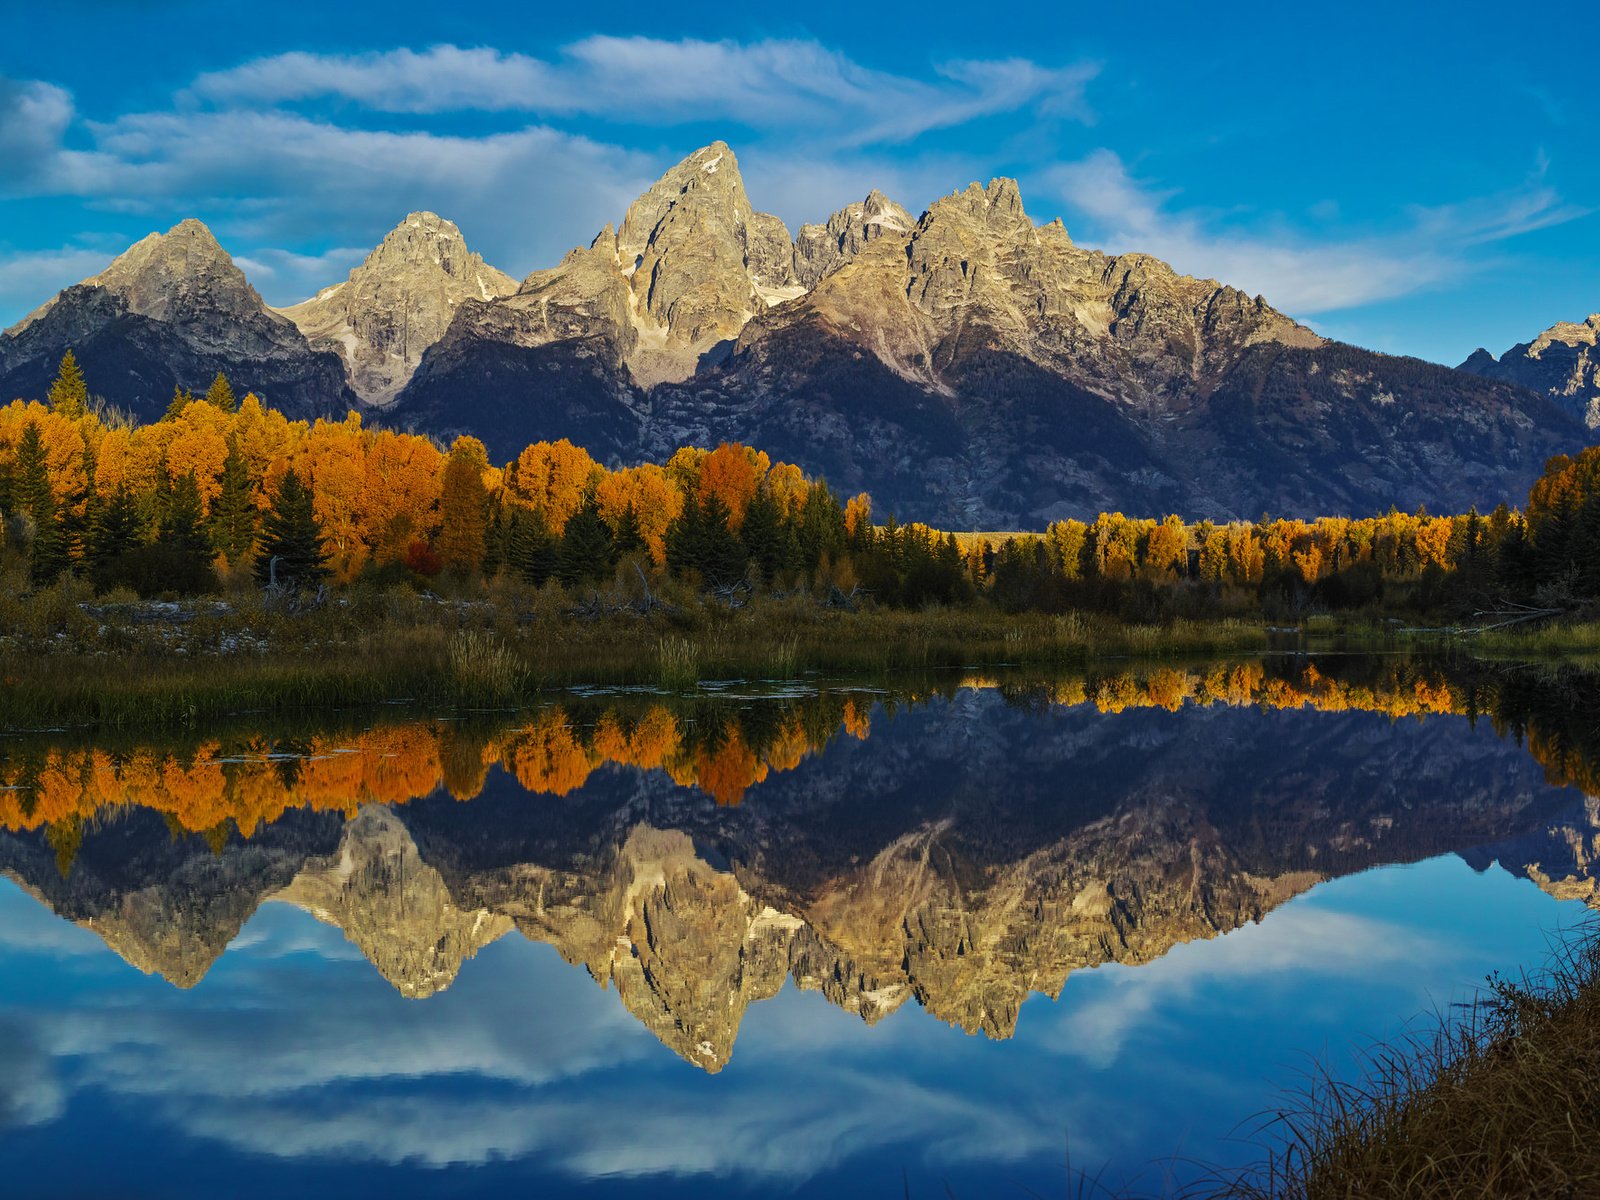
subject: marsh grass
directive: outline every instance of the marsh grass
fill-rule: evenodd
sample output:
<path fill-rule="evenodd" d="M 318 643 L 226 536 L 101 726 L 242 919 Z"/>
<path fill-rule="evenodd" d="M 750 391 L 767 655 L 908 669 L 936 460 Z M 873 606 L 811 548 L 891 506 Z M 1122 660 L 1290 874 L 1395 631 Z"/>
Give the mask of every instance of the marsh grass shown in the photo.
<path fill-rule="evenodd" d="M 352 593 L 338 603 L 300 614 L 265 605 L 251 592 L 191 607 L 180 620 L 151 619 L 150 607 L 106 605 L 65 586 L 0 601 L 0 728 L 93 722 L 114 726 L 183 724 L 239 712 L 370 704 L 399 699 L 470 705 L 517 703 L 566 685 L 655 683 L 678 691 L 706 678 L 791 679 L 805 675 L 853 678 L 1002 664 L 1075 667 L 1101 660 L 1250 652 L 1268 647 L 1263 627 L 1243 621 L 1175 621 L 1165 625 L 1128 625 L 1094 615 L 1005 614 L 981 605 L 957 609 L 837 611 L 804 597 L 760 599 L 737 611 L 682 596 L 672 618 L 625 615 L 585 621 L 572 615 L 573 599 L 558 588 L 480 593 L 439 601 L 403 591 Z"/>
<path fill-rule="evenodd" d="M 657 644 L 658 681 L 662 687 L 675 692 L 689 691 L 695 687 L 700 677 L 698 656 L 695 645 L 687 638 L 674 635 L 661 638 Z"/>
<path fill-rule="evenodd" d="M 1318 1073 L 1297 1104 L 1270 1120 L 1267 1130 L 1281 1148 L 1271 1159 L 1211 1194 L 1308 1200 L 1407 1198 L 1449 1200 L 1511 1196 L 1583 1197 L 1600 1195 L 1600 939 L 1593 925 L 1559 948 L 1549 966 L 1535 977 L 1493 977 L 1477 1002 L 1434 1019 L 1426 1031 L 1367 1053 L 1365 1078 L 1352 1084 Z"/>
<path fill-rule="evenodd" d="M 1534 657 L 1600 657 L 1600 621 L 1560 621 L 1519 629 L 1515 627 L 1484 633 L 1474 640 L 1473 648 L 1491 656 Z"/>
<path fill-rule="evenodd" d="M 525 695 L 528 670 L 513 650 L 488 631 L 466 628 L 451 635 L 447 649 L 450 682 L 457 700 L 466 703 L 502 703 L 513 702 Z"/>

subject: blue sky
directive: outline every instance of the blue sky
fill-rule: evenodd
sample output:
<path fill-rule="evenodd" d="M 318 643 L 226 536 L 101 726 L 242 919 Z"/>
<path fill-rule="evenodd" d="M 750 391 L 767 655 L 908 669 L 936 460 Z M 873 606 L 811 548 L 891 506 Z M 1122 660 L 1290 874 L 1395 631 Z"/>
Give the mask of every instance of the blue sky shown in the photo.
<path fill-rule="evenodd" d="M 1061 216 L 1081 245 L 1156 253 L 1182 270 L 1242 286 L 1329 334 L 1378 349 L 1456 363 L 1481 343 L 1497 353 L 1556 321 L 1600 310 L 1600 158 L 1595 154 L 1584 57 L 1559 48 L 1593 46 L 1600 17 L 1579 7 L 1537 28 L 1500 6 L 1369 5 L 1194 4 L 807 5 L 798 9 L 686 1 L 650 7 L 379 3 L 229 5 L 101 0 L 8 13 L 0 57 L 0 326 L 101 266 L 134 239 L 193 215 L 207 221 L 271 303 L 289 303 L 341 278 L 406 212 L 427 207 L 458 221 L 475 250 L 519 278 L 588 239 L 669 164 L 718 136 L 737 150 L 754 204 L 797 226 L 879 187 L 915 211 L 970 180 L 1015 175 L 1035 221 Z"/>

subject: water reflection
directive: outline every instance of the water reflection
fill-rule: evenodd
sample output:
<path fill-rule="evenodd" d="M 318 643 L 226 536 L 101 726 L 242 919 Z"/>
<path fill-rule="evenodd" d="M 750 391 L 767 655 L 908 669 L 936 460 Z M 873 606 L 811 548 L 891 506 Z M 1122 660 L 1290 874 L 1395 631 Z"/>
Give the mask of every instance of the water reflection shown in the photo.
<path fill-rule="evenodd" d="M 41 1130 L 96 1094 L 136 1101 L 106 1126 L 154 1139 L 148 1121 L 258 1154 L 436 1165 L 532 1159 L 575 1176 L 655 1174 L 817 1179 L 848 1162 L 938 1161 L 945 1178 L 986 1162 L 1058 1162 L 1062 1129 L 1078 1130 L 1076 1154 L 1132 1157 L 1209 1105 L 1238 1119 L 1263 1106 L 1260 1077 L 1290 1056 L 1356 1033 L 1339 989 L 1393 1020 L 1429 1002 L 1423 981 L 1470 978 L 1525 951 L 1548 903 L 1516 876 L 1563 900 L 1595 897 L 1594 681 L 1391 659 L 1281 659 L 1044 679 L 970 679 L 912 688 L 693 699 L 590 695 L 504 722 L 426 719 L 312 730 L 245 726 L 163 745 L 69 738 L 0 740 L 0 867 L 21 890 L 0 891 L 0 1130 Z M 1359 871 L 1450 854 L 1405 877 L 1410 892 L 1380 899 L 1394 876 Z M 1029 996 L 1059 997 L 1073 979 L 1073 1002 L 1021 1022 Z M 1139 1070 L 1168 1076 L 1139 1086 L 1137 1112 L 1116 1098 Z M 153 978 L 105 969 L 103 945 Z M 1279 1053 L 1243 1078 L 1240 1063 Z"/>

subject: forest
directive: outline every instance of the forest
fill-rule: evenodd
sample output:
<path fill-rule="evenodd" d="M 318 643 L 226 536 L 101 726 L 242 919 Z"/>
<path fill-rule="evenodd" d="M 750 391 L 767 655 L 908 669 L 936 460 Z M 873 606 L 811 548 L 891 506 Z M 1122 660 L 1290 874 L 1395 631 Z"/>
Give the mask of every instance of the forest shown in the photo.
<path fill-rule="evenodd" d="M 1600 448 L 1552 460 L 1522 508 L 1439 516 L 1424 512 L 1215 522 L 1102 513 L 1092 521 L 1060 520 L 1041 533 L 957 534 L 875 513 L 869 495 L 840 498 L 822 481 L 748 446 L 683 447 L 662 464 L 607 467 L 567 440 L 531 444 L 509 463 L 493 464 L 478 439 L 462 436 L 447 448 L 415 434 L 365 427 L 354 412 L 343 420 L 291 421 L 218 375 L 202 394 L 178 390 L 160 421 L 139 425 L 97 403 L 70 350 L 45 401 L 15 401 L 0 410 L 0 566 L 16 586 L 45 586 L 70 573 L 102 592 L 130 591 L 143 598 L 189 596 L 260 587 L 279 594 L 354 586 L 405 587 L 469 595 L 500 578 L 582 592 L 628 572 L 727 596 L 804 591 L 841 602 L 914 609 L 980 603 L 1008 612 L 1093 610 L 1136 621 L 1254 615 L 1275 619 L 1311 612 L 1470 612 L 1517 604 L 1567 611 L 1600 595 Z"/>

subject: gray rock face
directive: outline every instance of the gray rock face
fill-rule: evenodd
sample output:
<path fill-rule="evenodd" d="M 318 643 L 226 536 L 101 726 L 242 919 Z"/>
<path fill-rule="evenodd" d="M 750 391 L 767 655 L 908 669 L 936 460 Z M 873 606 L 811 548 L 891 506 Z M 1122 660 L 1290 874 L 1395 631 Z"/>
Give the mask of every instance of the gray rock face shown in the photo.
<path fill-rule="evenodd" d="M 794 271 L 797 282 L 808 289 L 840 264 L 855 257 L 867 242 L 886 236 L 896 238 L 909 233 L 918 222 L 905 209 L 874 188 L 863 202 L 852 204 L 832 215 L 824 225 L 808 224 L 800 227 L 794 245 Z"/>
<path fill-rule="evenodd" d="M 1558 322 L 1529 343 L 1517 344 L 1497 359 L 1481 347 L 1461 365 L 1460 369 L 1483 377 L 1504 380 L 1543 393 L 1584 422 L 1589 430 L 1600 427 L 1600 334 L 1600 312 L 1580 323 Z"/>
<path fill-rule="evenodd" d="M 341 411 L 355 402 L 335 355 L 314 349 L 291 321 L 270 310 L 203 223 L 191 219 L 139 241 L 100 273 L 58 295 L 0 336 L 0 396 L 43 397 L 65 350 L 72 348 L 84 369 L 92 392 L 140 417 L 153 420 L 164 411 L 176 386 L 204 389 L 219 370 L 229 375 L 237 392 L 251 391 L 297 418 Z"/>
<path fill-rule="evenodd" d="M 366 405 L 387 406 L 410 379 L 424 352 L 442 337 L 463 300 L 487 301 L 515 293 L 517 282 L 470 251 L 456 225 L 428 211 L 409 214 L 344 282 L 322 290 L 315 297 L 279 311 L 295 323 L 317 349 L 337 353 L 345 363 L 350 385 Z"/>

